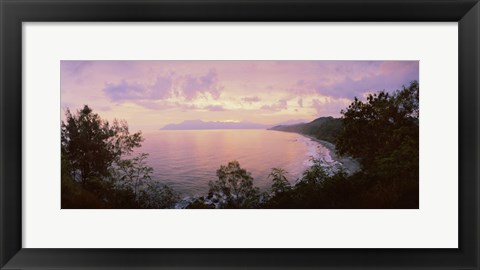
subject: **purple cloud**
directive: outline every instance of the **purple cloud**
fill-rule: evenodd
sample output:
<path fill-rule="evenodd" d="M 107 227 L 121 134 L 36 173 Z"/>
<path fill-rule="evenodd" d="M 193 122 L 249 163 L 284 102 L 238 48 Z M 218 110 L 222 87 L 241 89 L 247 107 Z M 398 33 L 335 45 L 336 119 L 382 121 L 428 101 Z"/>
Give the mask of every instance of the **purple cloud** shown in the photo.
<path fill-rule="evenodd" d="M 276 111 L 280 111 L 286 109 L 287 109 L 287 101 L 285 100 L 279 100 L 279 101 L 271 105 L 265 105 L 260 108 L 263 110 Z"/>
<path fill-rule="evenodd" d="M 77 75 L 81 73 L 93 65 L 93 61 L 60 61 L 61 70 L 66 72 L 70 74 L 71 75 Z"/>
<path fill-rule="evenodd" d="M 107 83 L 103 90 L 106 95 L 113 101 L 120 101 L 140 99 L 144 99 L 148 98 L 147 95 L 147 88 L 141 84 L 135 83 L 129 83 L 123 79 L 122 81 L 116 84 L 111 83 Z"/>
<path fill-rule="evenodd" d="M 313 99 L 312 102 L 312 106 L 317 112 L 317 116 L 339 116 L 340 114 L 340 110 L 346 107 L 346 106 L 343 101 L 330 99 L 325 102 L 322 102 L 318 99 Z"/>
<path fill-rule="evenodd" d="M 249 96 L 251 97 L 246 97 L 242 98 L 242 101 L 249 103 L 259 102 L 260 100 L 261 99 L 257 96 Z"/>
<path fill-rule="evenodd" d="M 190 110 L 194 110 L 198 109 L 198 106 L 197 106 L 193 104 L 185 104 L 176 102 L 175 104 L 180 108 L 182 112 L 185 112 Z"/>
<path fill-rule="evenodd" d="M 148 100 L 143 100 L 135 102 L 135 103 L 147 109 L 153 110 L 157 110 L 172 109 L 172 108 L 179 109 L 183 112 L 200 109 L 199 108 L 199 107 L 193 104 L 187 104 L 176 102 L 171 102 L 164 100 L 160 100 L 162 101 L 155 102 Z"/>
<path fill-rule="evenodd" d="M 64 60 L 60 61 L 61 69 L 61 82 L 68 82 L 69 87 L 65 87 L 65 91 L 69 91 L 72 85 L 82 85 L 88 81 L 89 74 L 90 69 L 94 66 L 94 61 L 69 61 Z"/>
<path fill-rule="evenodd" d="M 300 98 L 300 100 L 299 98 L 297 102 L 300 107 L 303 107 L 303 99 Z"/>
<path fill-rule="evenodd" d="M 126 101 L 130 101 L 135 102 L 141 100 L 156 100 L 168 98 L 171 94 L 172 78 L 168 76 L 157 76 L 156 82 L 152 85 L 146 85 L 140 84 L 136 82 L 127 82 L 125 79 L 118 83 L 107 83 L 103 90 L 106 95 L 113 101 L 120 102 Z"/>
<path fill-rule="evenodd" d="M 156 82 L 152 85 L 151 90 L 152 98 L 157 99 L 162 99 L 167 98 L 171 95 L 172 81 L 172 77 L 170 76 L 157 76 Z"/>
<path fill-rule="evenodd" d="M 417 61 L 385 61 L 375 69 L 380 72 L 375 73 L 363 72 L 359 78 L 353 78 L 347 74 L 343 80 L 326 85 L 322 83 L 318 83 L 315 87 L 316 91 L 320 94 L 336 98 L 347 98 L 351 99 L 356 96 L 359 97 L 364 93 L 371 91 L 378 91 L 385 90 L 390 92 L 401 88 L 402 85 L 408 85 L 411 81 L 419 79 L 419 67 Z M 353 71 L 352 72 L 352 67 L 343 67 L 341 66 L 336 68 L 344 74 L 349 72 L 358 73 Z"/>
<path fill-rule="evenodd" d="M 95 62 L 91 61 L 68 61 L 62 60 L 61 63 L 61 70 L 64 71 L 70 75 L 77 75 L 81 73 L 90 67 Z"/>
<path fill-rule="evenodd" d="M 205 106 L 204 109 L 206 109 L 210 111 L 224 111 L 226 110 L 223 106 L 219 105 L 208 105 L 210 106 Z"/>
<path fill-rule="evenodd" d="M 134 102 L 136 104 L 143 107 L 147 109 L 154 110 L 161 110 L 165 109 L 174 108 L 173 104 L 169 103 L 165 101 L 155 102 L 152 100 L 139 100 Z"/>
<path fill-rule="evenodd" d="M 205 76 L 196 77 L 189 75 L 185 78 L 183 82 L 182 93 L 186 100 L 190 101 L 202 94 L 207 94 L 207 93 L 211 94 L 214 99 L 218 99 L 223 88 L 218 85 L 218 79 L 217 74 L 214 70 L 210 70 Z"/>

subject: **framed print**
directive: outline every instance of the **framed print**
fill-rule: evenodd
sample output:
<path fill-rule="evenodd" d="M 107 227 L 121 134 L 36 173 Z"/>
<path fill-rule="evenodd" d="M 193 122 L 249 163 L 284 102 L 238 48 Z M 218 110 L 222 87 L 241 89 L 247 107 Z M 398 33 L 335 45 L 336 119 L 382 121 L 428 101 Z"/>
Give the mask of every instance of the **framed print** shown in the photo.
<path fill-rule="evenodd" d="M 292 268 L 417 268 L 478 269 L 478 197 L 479 17 L 480 7 L 477 1 L 343 1 L 336 3 L 325 1 L 176 1 L 2 1 L 0 6 L 2 15 L 1 86 L 1 269 L 56 268 Z"/>

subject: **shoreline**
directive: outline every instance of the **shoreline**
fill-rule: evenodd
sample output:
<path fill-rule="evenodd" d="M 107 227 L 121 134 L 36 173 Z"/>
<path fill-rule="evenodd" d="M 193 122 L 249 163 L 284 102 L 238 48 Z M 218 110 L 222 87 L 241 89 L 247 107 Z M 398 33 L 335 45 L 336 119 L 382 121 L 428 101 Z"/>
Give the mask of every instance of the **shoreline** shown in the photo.
<path fill-rule="evenodd" d="M 337 155 L 336 150 L 336 146 L 332 143 L 313 137 L 314 136 L 299 133 L 295 133 L 316 142 L 320 144 L 326 148 L 329 152 L 332 159 L 342 164 L 342 166 L 349 175 L 350 175 L 360 170 L 360 163 L 351 157 L 345 156 L 341 156 Z"/>

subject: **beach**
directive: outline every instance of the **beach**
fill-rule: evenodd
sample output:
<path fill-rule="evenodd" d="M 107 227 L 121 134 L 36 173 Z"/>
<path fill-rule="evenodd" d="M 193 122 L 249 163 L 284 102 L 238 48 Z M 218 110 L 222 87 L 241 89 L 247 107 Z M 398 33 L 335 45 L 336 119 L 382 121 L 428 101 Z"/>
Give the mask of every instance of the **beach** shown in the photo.
<path fill-rule="evenodd" d="M 336 147 L 334 144 L 327 141 L 321 140 L 309 135 L 308 135 L 297 133 L 305 137 L 322 145 L 329 150 L 330 155 L 332 159 L 340 163 L 347 173 L 351 175 L 352 174 L 360 170 L 360 165 L 358 161 L 351 157 L 347 156 L 341 156 L 336 153 Z"/>

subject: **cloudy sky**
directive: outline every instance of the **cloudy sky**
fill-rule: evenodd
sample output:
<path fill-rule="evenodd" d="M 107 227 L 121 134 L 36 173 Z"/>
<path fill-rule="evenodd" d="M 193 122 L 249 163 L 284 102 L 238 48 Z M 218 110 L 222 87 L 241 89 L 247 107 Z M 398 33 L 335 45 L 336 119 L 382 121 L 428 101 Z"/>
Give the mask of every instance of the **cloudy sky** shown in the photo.
<path fill-rule="evenodd" d="M 419 61 L 61 61 L 61 102 L 62 110 L 68 109 L 75 111 L 87 104 L 103 118 L 110 120 L 116 119 L 125 119 L 133 130 L 157 130 L 167 124 L 198 119 L 205 121 L 245 121 L 263 124 L 275 124 L 294 119 L 312 120 L 321 116 L 340 116 L 340 110 L 348 106 L 355 96 L 364 99 L 365 94 L 382 90 L 393 91 L 419 78 Z"/>

